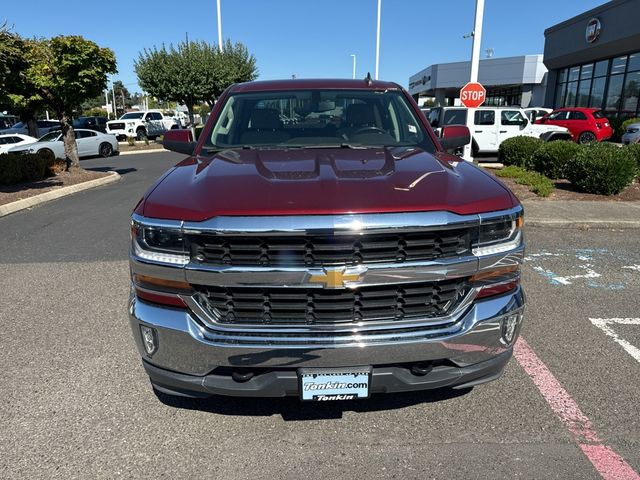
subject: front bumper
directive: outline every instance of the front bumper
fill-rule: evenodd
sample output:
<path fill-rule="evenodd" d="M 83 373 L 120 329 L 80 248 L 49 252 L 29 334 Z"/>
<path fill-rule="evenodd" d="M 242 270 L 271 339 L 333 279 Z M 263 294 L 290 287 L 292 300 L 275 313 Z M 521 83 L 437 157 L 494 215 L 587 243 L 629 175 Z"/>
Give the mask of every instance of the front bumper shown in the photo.
<path fill-rule="evenodd" d="M 191 311 L 157 306 L 132 296 L 129 309 L 131 327 L 146 370 L 157 389 L 170 393 L 197 396 L 216 394 L 244 396 L 282 396 L 298 394 L 297 369 L 303 367 L 342 367 L 366 365 L 373 366 L 371 389 L 372 393 L 416 390 L 449 386 L 461 388 L 471 386 L 498 378 L 511 355 L 513 345 L 519 332 L 524 304 L 524 292 L 520 288 L 503 296 L 473 302 L 460 316 L 453 327 L 443 330 L 424 329 L 364 336 L 344 341 L 323 338 L 317 341 L 273 336 L 259 343 L 251 335 L 244 340 L 235 336 L 231 339 L 208 330 Z M 156 334 L 157 350 L 149 356 L 143 347 L 140 325 L 152 327 Z M 516 313 L 519 317 L 515 333 L 508 343 L 503 336 L 503 323 Z M 426 362 L 434 366 L 424 377 L 411 374 L 410 364 Z M 234 381 L 232 371 L 255 372 L 254 377 L 244 382 Z"/>
<path fill-rule="evenodd" d="M 120 139 L 121 138 L 128 138 L 126 137 L 136 136 L 136 132 L 131 128 L 126 128 L 124 129 L 108 129 L 106 133 L 109 134 L 116 136 L 116 138 Z"/>

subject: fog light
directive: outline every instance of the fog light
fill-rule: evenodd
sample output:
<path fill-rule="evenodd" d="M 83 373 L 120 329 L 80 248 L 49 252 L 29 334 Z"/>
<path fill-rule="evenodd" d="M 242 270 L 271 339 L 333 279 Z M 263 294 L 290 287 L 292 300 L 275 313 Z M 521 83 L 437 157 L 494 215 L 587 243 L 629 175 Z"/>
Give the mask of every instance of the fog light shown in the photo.
<path fill-rule="evenodd" d="M 156 332 L 153 328 L 142 325 L 140 326 L 142 337 L 142 341 L 144 348 L 148 355 L 152 355 L 157 349 L 158 344 Z"/>
<path fill-rule="evenodd" d="M 522 313 L 518 312 L 513 314 L 505 315 L 502 320 L 502 324 L 501 329 L 502 339 L 505 344 L 510 344 L 514 340 L 517 328 L 519 324 L 522 319 Z"/>

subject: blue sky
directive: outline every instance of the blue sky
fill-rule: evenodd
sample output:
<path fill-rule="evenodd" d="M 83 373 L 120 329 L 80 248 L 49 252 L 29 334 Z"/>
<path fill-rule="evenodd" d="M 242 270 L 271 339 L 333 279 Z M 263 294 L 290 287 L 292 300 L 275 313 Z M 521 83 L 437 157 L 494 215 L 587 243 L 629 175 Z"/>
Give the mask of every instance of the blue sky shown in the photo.
<path fill-rule="evenodd" d="M 375 71 L 375 36 L 377 0 L 222 0 L 222 37 L 244 42 L 257 59 L 261 79 L 290 78 L 293 73 L 299 78 L 320 77 L 350 77 L 352 73 L 352 54 L 357 54 L 357 76 L 363 78 L 368 71 Z M 110 0 L 106 1 L 67 0 L 63 3 L 37 0 L 25 3 L 14 1 L 5 2 L 0 13 L 0 23 L 3 19 L 23 36 L 81 35 L 115 51 L 120 72 L 113 78 L 122 80 L 132 92 L 138 89 L 133 62 L 143 47 L 180 42 L 186 37 L 217 42 L 216 0 L 156 0 L 137 2 L 130 0 Z M 380 78 L 397 82 L 406 87 L 410 75 L 433 63 L 468 60 L 471 50 L 471 40 L 461 38 L 473 29 L 475 0 L 382 0 Z M 601 4 L 604 0 L 486 0 L 482 49 L 493 48 L 495 57 L 543 53 L 545 28 Z"/>

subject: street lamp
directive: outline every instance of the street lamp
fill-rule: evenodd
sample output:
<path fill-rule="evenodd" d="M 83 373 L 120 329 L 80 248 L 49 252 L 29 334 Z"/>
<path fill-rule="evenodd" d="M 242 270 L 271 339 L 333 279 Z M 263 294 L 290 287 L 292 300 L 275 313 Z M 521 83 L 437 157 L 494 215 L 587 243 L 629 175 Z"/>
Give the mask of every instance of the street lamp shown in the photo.
<path fill-rule="evenodd" d="M 354 54 L 349 55 L 353 58 L 353 71 L 352 78 L 355 79 L 356 77 L 356 55 Z"/>
<path fill-rule="evenodd" d="M 380 39 L 380 33 L 381 11 L 381 0 L 378 0 L 377 13 L 377 22 L 376 45 L 376 54 L 375 75 L 375 79 L 378 80 L 379 76 L 379 61 Z"/>
<path fill-rule="evenodd" d="M 222 41 L 221 20 L 221 0 L 217 0 L 217 19 L 218 41 L 218 47 L 220 52 L 222 52 Z"/>
<path fill-rule="evenodd" d="M 478 83 L 478 77 L 480 53 L 480 49 L 482 37 L 482 31 L 485 0 L 476 0 L 476 4 L 474 24 L 474 29 L 472 33 L 472 49 L 471 62 L 470 77 L 469 81 L 472 83 Z M 474 121 L 475 109 L 471 108 L 467 108 L 467 115 L 466 124 L 470 131 L 472 131 L 474 126 L 473 123 Z M 463 156 L 462 158 L 468 161 L 473 161 L 472 150 L 472 145 L 469 143 L 463 147 Z"/>

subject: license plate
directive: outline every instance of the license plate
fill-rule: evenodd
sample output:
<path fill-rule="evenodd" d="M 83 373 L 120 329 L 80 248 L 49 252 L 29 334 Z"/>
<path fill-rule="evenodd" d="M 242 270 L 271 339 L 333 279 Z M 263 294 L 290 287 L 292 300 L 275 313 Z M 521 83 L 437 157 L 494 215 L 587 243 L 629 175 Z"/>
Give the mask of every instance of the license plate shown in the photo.
<path fill-rule="evenodd" d="M 299 374 L 300 394 L 302 400 L 309 401 L 353 400 L 360 398 L 368 398 L 371 373 L 371 367 L 354 367 L 352 368 L 328 369 L 300 369 L 298 373 Z"/>

